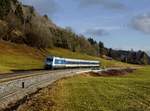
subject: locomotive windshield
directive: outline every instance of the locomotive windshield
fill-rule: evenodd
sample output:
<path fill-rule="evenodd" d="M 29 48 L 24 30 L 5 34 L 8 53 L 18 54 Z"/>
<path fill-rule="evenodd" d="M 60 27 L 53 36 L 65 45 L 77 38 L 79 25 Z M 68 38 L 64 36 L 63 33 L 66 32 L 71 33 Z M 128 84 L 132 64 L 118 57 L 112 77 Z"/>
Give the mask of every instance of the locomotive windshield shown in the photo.
<path fill-rule="evenodd" d="M 45 63 L 45 69 L 51 69 L 52 67 L 53 61 L 53 57 L 47 57 Z"/>
<path fill-rule="evenodd" d="M 53 60 L 53 58 L 47 58 L 46 61 L 48 62 L 52 62 Z"/>

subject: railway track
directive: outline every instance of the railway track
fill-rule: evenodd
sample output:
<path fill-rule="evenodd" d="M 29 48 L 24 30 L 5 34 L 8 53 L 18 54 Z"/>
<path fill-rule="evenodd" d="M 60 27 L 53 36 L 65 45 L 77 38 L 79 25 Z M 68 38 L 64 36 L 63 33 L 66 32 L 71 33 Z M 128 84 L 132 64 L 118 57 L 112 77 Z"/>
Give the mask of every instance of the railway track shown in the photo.
<path fill-rule="evenodd" d="M 10 102 L 12 104 L 16 104 L 17 101 L 20 100 L 28 95 L 29 95 L 35 92 L 39 89 L 45 87 L 62 78 L 80 74 L 86 72 L 91 72 L 89 71 L 96 72 L 104 71 L 115 70 L 123 70 L 120 68 L 112 68 L 100 70 L 93 70 L 89 69 L 85 68 L 87 69 L 68 69 L 54 70 L 50 70 L 30 71 L 26 71 L 9 74 L 4 74 L 0 75 L 0 110 L 6 108 L 12 107 L 14 106 L 10 106 Z"/>
<path fill-rule="evenodd" d="M 64 69 L 59 70 L 52 70 L 44 71 L 46 70 L 38 71 L 20 72 L 9 74 L 4 74 L 0 75 L 0 111 L 4 108 L 9 107 L 9 104 L 12 103 L 14 104 L 19 100 L 30 94 L 31 94 L 37 91 L 37 89 L 45 87 L 48 85 L 49 85 L 55 81 L 60 79 L 64 77 L 67 77 L 79 74 L 84 72 L 88 72 L 92 70 L 89 69 Z"/>
<path fill-rule="evenodd" d="M 60 69 L 58 70 L 44 70 L 30 71 L 19 71 L 12 73 L 0 74 L 0 83 L 13 80 L 23 78 L 34 76 L 42 75 L 47 74 L 57 73 L 60 72 L 71 71 L 75 72 L 73 71 L 86 70 L 88 69 Z"/>

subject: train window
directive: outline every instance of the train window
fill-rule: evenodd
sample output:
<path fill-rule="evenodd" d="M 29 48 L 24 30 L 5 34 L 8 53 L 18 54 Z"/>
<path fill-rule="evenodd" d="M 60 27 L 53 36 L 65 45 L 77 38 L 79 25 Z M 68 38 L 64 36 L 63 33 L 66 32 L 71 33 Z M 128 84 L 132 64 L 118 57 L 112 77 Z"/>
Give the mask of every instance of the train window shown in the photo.
<path fill-rule="evenodd" d="M 95 64 L 96 65 L 100 63 L 88 62 L 80 62 L 80 64 L 93 64 L 94 65 Z"/>
<path fill-rule="evenodd" d="M 61 60 L 55 59 L 55 64 L 65 64 L 66 63 L 65 60 Z"/>
<path fill-rule="evenodd" d="M 66 61 L 66 64 L 81 64 L 77 61 Z"/>
<path fill-rule="evenodd" d="M 55 60 L 55 64 L 61 64 L 61 61 L 56 59 Z"/>
<path fill-rule="evenodd" d="M 53 60 L 53 58 L 47 58 L 46 61 L 48 62 L 52 62 Z"/>
<path fill-rule="evenodd" d="M 97 65 L 100 64 L 95 62 L 81 61 L 74 61 L 66 60 L 68 61 L 64 60 L 60 60 L 56 59 L 55 62 L 55 64 L 79 64 L 92 65 Z"/>

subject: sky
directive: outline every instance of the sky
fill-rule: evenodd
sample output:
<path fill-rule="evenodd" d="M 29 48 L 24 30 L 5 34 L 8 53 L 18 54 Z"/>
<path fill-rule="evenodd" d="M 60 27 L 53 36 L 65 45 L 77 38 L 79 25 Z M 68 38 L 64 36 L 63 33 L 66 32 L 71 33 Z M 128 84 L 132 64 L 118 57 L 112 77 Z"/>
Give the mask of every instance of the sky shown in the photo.
<path fill-rule="evenodd" d="M 124 49 L 128 50 L 132 49 L 137 50 L 150 50 L 150 10 L 149 3 L 150 5 L 150 0 L 21 0 L 24 4 L 31 5 L 35 7 L 41 15 L 47 14 L 52 21 L 56 24 L 61 27 L 70 27 L 78 34 L 82 34 L 86 36 L 87 37 L 91 37 L 97 41 L 97 42 L 100 41 L 104 42 L 105 46 L 109 48 L 120 49 Z"/>

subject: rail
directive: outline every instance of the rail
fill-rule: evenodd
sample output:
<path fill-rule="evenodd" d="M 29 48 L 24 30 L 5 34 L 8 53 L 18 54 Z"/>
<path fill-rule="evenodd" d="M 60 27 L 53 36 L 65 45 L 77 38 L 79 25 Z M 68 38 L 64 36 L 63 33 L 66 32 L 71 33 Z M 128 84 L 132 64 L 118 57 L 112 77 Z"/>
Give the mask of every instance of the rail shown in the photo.
<path fill-rule="evenodd" d="M 8 108 L 10 103 L 13 104 L 24 97 L 35 92 L 40 88 L 47 87 L 45 86 L 49 85 L 55 81 L 60 79 L 64 77 L 67 77 L 83 73 L 84 72 L 88 72 L 92 70 L 88 69 L 68 69 L 66 70 L 61 70 L 47 71 L 43 71 L 26 74 L 27 73 L 14 74 L 13 76 L 7 75 L 6 78 L 0 77 L 0 110 L 6 108 L 7 106 Z"/>

